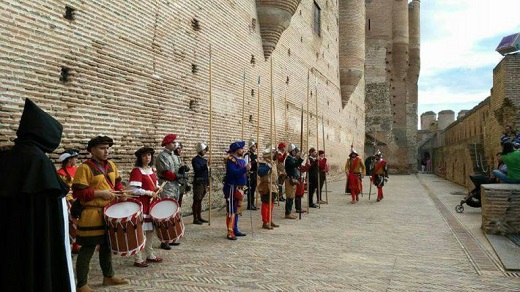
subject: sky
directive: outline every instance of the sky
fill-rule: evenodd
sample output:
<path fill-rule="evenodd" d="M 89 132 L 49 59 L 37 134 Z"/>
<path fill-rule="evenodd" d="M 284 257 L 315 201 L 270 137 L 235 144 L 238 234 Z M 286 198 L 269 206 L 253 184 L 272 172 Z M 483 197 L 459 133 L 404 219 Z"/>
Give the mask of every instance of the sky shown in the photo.
<path fill-rule="evenodd" d="M 420 125 L 420 115 L 425 112 L 430 111 L 437 113 L 442 110 L 453 110 L 456 116 L 460 110 L 469 110 L 489 96 L 493 83 L 493 69 L 503 57 L 495 50 L 504 36 L 520 32 L 520 0 L 421 0 L 421 70 L 419 80 L 418 115 Z"/>

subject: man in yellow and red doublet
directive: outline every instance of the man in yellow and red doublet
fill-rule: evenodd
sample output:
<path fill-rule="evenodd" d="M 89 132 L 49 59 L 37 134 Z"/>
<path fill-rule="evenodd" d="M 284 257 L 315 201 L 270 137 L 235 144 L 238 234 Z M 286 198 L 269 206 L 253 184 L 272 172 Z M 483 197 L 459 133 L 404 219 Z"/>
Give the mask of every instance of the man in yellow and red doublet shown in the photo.
<path fill-rule="evenodd" d="M 99 262 L 104 276 L 103 285 L 109 285 L 128 284 L 127 280 L 115 277 L 112 265 L 112 255 L 109 241 L 107 237 L 105 224 L 103 218 L 103 208 L 111 201 L 115 199 L 115 195 L 111 192 L 124 190 L 121 182 L 121 178 L 114 162 L 108 160 L 109 148 L 113 145 L 113 141 L 110 137 L 104 136 L 97 136 L 88 142 L 87 150 L 91 153 L 92 158 L 86 161 L 78 167 L 72 184 L 73 196 L 80 201 L 83 208 L 78 224 L 77 241 L 81 246 L 76 263 L 77 283 L 78 291 L 92 291 L 87 283 L 88 279 L 89 267 L 91 258 L 96 248 L 96 244 L 100 246 L 99 253 Z"/>
<path fill-rule="evenodd" d="M 359 201 L 359 195 L 362 189 L 362 175 L 365 171 L 365 166 L 362 159 L 361 159 L 356 151 L 352 150 L 345 166 L 345 171 L 347 175 L 348 187 L 350 189 L 352 198 L 351 205 Z"/>

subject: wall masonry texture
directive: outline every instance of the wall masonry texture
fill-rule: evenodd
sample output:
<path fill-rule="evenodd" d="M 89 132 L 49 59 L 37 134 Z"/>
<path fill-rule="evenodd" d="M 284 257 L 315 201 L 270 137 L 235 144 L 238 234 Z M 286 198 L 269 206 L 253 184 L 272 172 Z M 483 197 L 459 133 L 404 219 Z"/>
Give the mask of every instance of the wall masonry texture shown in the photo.
<path fill-rule="evenodd" d="M 46 111 L 58 119 L 64 126 L 62 144 L 50 157 L 56 161 L 64 148 L 82 149 L 81 161 L 87 158 L 86 145 L 89 139 L 99 134 L 111 136 L 116 141 L 110 153 L 126 180 L 134 160 L 133 151 L 144 145 L 152 146 L 158 151 L 164 134 L 176 133 L 184 146 L 184 161 L 189 164 L 195 154 L 194 145 L 200 141 L 209 142 L 209 52 L 211 43 L 212 63 L 213 141 L 212 146 L 215 185 L 219 185 L 223 170 L 222 158 L 230 142 L 241 139 L 241 129 L 244 124 L 244 139 L 256 138 L 257 98 L 260 92 L 260 144 L 262 148 L 270 142 L 270 87 L 271 77 L 270 60 L 265 60 L 255 1 L 201 1 L 145 1 L 120 3 L 116 1 L 33 1 L 21 2 L 10 0 L 0 2 L 0 53 L 3 57 L 0 61 L 0 146 L 12 146 L 25 98 L 30 98 Z M 333 175 L 342 171 L 352 142 L 357 150 L 364 145 L 365 111 L 365 86 L 363 77 L 344 107 L 341 102 L 339 71 L 338 0 L 316 0 L 321 9 L 321 37 L 313 32 L 314 1 L 302 0 L 272 53 L 273 62 L 272 79 L 276 118 L 276 140 L 300 144 L 300 117 L 302 107 L 309 120 L 304 129 L 304 146 L 324 148 L 320 121 L 318 143 L 316 121 L 316 90 L 319 117 L 323 116 L 327 154 Z M 74 20 L 65 19 L 66 5 L 74 10 Z M 245 91 L 245 110 L 242 114 L 242 97 Z M 258 87 L 258 75 L 262 81 Z"/>

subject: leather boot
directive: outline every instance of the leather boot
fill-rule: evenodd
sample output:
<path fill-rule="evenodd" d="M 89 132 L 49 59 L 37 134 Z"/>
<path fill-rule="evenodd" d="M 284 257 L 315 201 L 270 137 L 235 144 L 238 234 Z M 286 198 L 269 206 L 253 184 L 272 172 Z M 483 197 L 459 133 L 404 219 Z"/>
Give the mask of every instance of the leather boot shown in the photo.
<path fill-rule="evenodd" d="M 89 284 L 84 284 L 86 285 L 81 286 L 83 287 L 77 288 L 77 292 L 89 292 L 94 291 L 87 285 Z"/>
<path fill-rule="evenodd" d="M 277 228 L 280 226 L 278 225 L 273 222 L 271 222 L 271 227 Z"/>
<path fill-rule="evenodd" d="M 105 286 L 117 285 L 121 285 L 128 284 L 129 282 L 128 280 L 121 278 L 119 278 L 114 276 L 112 277 L 104 277 L 102 285 Z"/>
<path fill-rule="evenodd" d="M 265 229 L 272 230 L 273 228 L 271 225 L 267 223 L 263 223 L 262 228 Z"/>

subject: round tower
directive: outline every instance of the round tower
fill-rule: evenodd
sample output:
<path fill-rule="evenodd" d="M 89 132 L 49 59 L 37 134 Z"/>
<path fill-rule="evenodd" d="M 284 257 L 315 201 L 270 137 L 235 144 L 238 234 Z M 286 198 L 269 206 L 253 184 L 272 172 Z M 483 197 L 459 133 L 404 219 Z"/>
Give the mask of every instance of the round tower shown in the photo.
<path fill-rule="evenodd" d="M 429 112 L 422 113 L 420 118 L 421 120 L 421 130 L 429 130 L 431 129 L 431 125 L 436 123 L 436 113 L 432 111 L 427 111 Z"/>
<path fill-rule="evenodd" d="M 469 110 L 460 110 L 457 115 L 457 120 L 458 120 L 464 117 Z"/>
<path fill-rule="evenodd" d="M 450 110 L 443 110 L 438 113 L 438 126 L 439 130 L 442 130 L 449 126 L 449 125 L 455 121 L 455 115 L 454 111 Z"/>
<path fill-rule="evenodd" d="M 349 100 L 351 95 L 357 87 L 364 74 L 365 60 L 365 26 L 366 18 L 365 5 L 364 1 L 352 0 L 343 0 L 339 2 L 339 59 L 340 73 L 341 93 L 342 105 L 345 106 Z"/>

